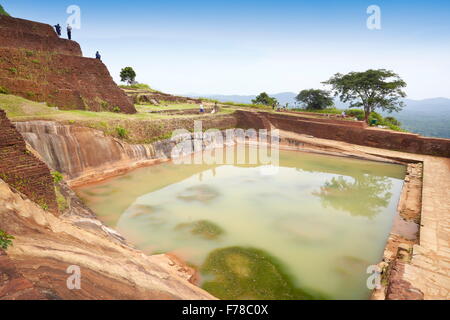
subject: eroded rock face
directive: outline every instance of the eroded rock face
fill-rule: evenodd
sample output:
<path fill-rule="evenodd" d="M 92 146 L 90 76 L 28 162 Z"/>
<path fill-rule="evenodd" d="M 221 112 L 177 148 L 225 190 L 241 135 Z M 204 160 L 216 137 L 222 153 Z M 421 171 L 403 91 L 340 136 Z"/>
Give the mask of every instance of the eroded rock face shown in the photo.
<path fill-rule="evenodd" d="M 65 174 L 68 179 L 77 177 L 88 171 L 97 169 L 101 170 L 114 165 L 118 166 L 122 162 L 128 162 L 154 158 L 157 155 L 155 149 L 150 145 L 131 145 L 109 136 L 106 136 L 103 132 L 89 128 L 76 126 L 62 125 L 48 121 L 35 121 L 31 122 L 23 122 L 15 123 L 16 127 L 25 139 L 38 153 L 50 167 L 60 172 Z M 158 156 L 164 157 L 163 153 Z"/>
<path fill-rule="evenodd" d="M 192 276 L 185 268 L 166 255 L 148 256 L 111 237 L 102 227 L 87 228 L 85 223 L 96 224 L 95 219 L 72 217 L 57 217 L 45 211 L 23 196 L 12 191 L 7 184 L 0 179 L 0 228 L 15 237 L 13 246 L 9 247 L 6 256 L 3 251 L 0 256 L 0 299 L 213 299 L 214 297 L 189 282 Z M 79 266 L 81 273 L 81 289 L 68 289 L 67 280 L 73 273 L 67 274 L 68 266 Z"/>

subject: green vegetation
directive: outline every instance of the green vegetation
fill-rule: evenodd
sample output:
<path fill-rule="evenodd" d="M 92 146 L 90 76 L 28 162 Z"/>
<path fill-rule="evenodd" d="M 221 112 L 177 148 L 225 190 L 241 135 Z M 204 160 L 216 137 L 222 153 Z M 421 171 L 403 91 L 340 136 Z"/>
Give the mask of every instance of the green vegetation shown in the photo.
<path fill-rule="evenodd" d="M 116 133 L 120 138 L 124 139 L 128 137 L 128 133 L 126 129 L 120 126 L 119 126 L 117 127 L 116 128 Z"/>
<path fill-rule="evenodd" d="M 190 231 L 193 235 L 197 235 L 203 238 L 208 239 L 216 239 L 225 232 L 221 227 L 217 225 L 212 222 L 205 220 L 200 220 L 189 223 L 185 223 L 177 225 L 175 229 L 186 229 Z"/>
<path fill-rule="evenodd" d="M 373 70 L 371 69 L 364 72 L 351 72 L 345 75 L 338 73 L 328 80 L 323 83 L 331 86 L 336 96 L 339 96 L 341 101 L 345 103 L 350 103 L 350 107 L 363 107 L 365 116 L 365 120 L 368 124 L 370 114 L 378 108 L 388 112 L 399 111 L 403 108 L 404 104 L 400 99 L 406 97 L 405 93 L 402 89 L 406 87 L 406 83 L 398 75 L 392 71 L 383 69 Z"/>
<path fill-rule="evenodd" d="M 25 50 L 25 53 L 27 57 L 31 57 L 34 56 L 35 52 L 32 50 Z"/>
<path fill-rule="evenodd" d="M 11 235 L 2 230 L 0 230 L 0 248 L 4 249 L 2 250 L 7 250 L 9 246 L 13 245 L 12 244 L 12 240 L 15 238 Z"/>
<path fill-rule="evenodd" d="M 1 86 L 0 87 L 0 94 L 9 94 L 9 91 L 5 88 Z"/>
<path fill-rule="evenodd" d="M 321 110 L 326 109 L 333 106 L 334 104 L 333 98 L 331 97 L 330 92 L 324 90 L 316 89 L 310 89 L 308 90 L 303 90 L 297 95 L 296 100 L 304 104 L 307 110 Z"/>
<path fill-rule="evenodd" d="M 225 101 L 225 102 L 213 99 L 207 98 L 198 98 L 201 100 L 205 102 L 217 103 L 217 104 L 235 107 L 240 108 L 251 108 L 255 109 L 268 110 L 266 111 L 272 110 L 272 106 L 269 106 L 261 104 L 238 103 L 230 101 Z"/>
<path fill-rule="evenodd" d="M 59 186 L 55 186 L 56 201 L 57 201 L 58 208 L 60 212 L 64 212 L 68 207 L 69 209 L 69 205 L 66 199 L 62 194 Z"/>
<path fill-rule="evenodd" d="M 12 67 L 8 69 L 9 71 L 15 74 L 19 73 L 18 72 L 17 68 L 13 67 Z"/>
<path fill-rule="evenodd" d="M 0 5 L 0 15 L 4 15 L 9 16 L 9 15 L 5 10 L 1 4 Z"/>
<path fill-rule="evenodd" d="M 221 299 L 227 299 L 236 300 L 240 299 L 283 300 L 297 300 L 324 299 L 324 296 L 311 291 L 298 288 L 293 284 L 293 280 L 283 269 L 282 265 L 274 258 L 264 251 L 252 248 L 236 247 L 230 247 L 226 248 L 218 249 L 210 253 L 200 271 L 207 276 L 213 276 L 215 279 L 205 281 L 202 287 L 215 296 Z"/>
<path fill-rule="evenodd" d="M 274 106 L 278 105 L 278 101 L 274 98 L 269 96 L 266 92 L 262 92 L 262 93 L 258 95 L 255 99 L 252 100 L 252 103 L 256 105 Z"/>
<path fill-rule="evenodd" d="M 171 115 L 160 113 L 149 113 L 148 110 L 155 110 L 159 108 L 165 110 L 173 110 L 199 108 L 197 104 L 171 104 L 164 107 L 135 105 L 138 113 L 132 115 L 107 111 L 100 112 L 96 112 L 84 110 L 60 110 L 55 110 L 54 106 L 28 100 L 18 96 L 7 94 L 0 94 L 0 104 L 2 109 L 6 111 L 8 117 L 13 121 L 36 120 L 47 120 L 64 121 L 74 125 L 77 121 L 104 122 L 115 120 L 147 120 L 166 119 L 181 118 L 198 117 L 198 114 L 188 115 Z M 234 110 L 222 108 L 219 114 L 225 114 L 233 112 Z M 207 113 L 202 117 L 215 116 Z M 114 132 L 114 128 L 112 128 L 112 133 Z"/>
<path fill-rule="evenodd" d="M 139 83 L 135 83 L 133 84 L 125 85 L 121 85 L 118 87 L 125 89 L 145 89 L 153 91 L 151 87 L 147 84 Z"/>
<path fill-rule="evenodd" d="M 316 113 L 321 114 L 330 114 L 341 115 L 344 111 L 347 116 L 353 117 L 360 121 L 365 120 L 365 114 L 363 110 L 359 109 L 345 109 L 329 108 L 321 110 L 315 110 L 307 109 L 295 108 L 291 111 L 308 112 L 312 114 Z M 391 116 L 384 117 L 380 114 L 376 112 L 371 112 L 368 118 L 368 123 L 372 123 L 373 120 L 377 120 L 374 125 L 383 126 L 395 131 L 407 132 L 407 130 L 403 129 L 400 122 L 395 118 Z"/>
<path fill-rule="evenodd" d="M 289 110 L 292 110 L 290 111 L 308 112 L 312 113 L 312 114 L 316 113 L 321 114 L 342 114 L 343 110 L 335 108 L 328 108 L 320 110 L 309 109 L 299 108 L 294 108 Z"/>
<path fill-rule="evenodd" d="M 52 171 L 51 173 L 55 184 L 59 184 L 63 179 L 63 175 L 60 172 L 56 171 Z"/>
<path fill-rule="evenodd" d="M 135 82 L 136 74 L 132 67 L 126 67 L 122 69 L 120 73 L 121 80 L 122 82 L 126 82 L 130 85 L 134 83 Z"/>

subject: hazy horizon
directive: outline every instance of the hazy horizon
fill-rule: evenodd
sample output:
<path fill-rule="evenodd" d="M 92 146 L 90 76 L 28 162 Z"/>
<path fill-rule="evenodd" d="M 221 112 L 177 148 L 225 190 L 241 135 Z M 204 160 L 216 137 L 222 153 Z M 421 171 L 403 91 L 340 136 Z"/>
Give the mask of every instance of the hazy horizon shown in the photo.
<path fill-rule="evenodd" d="M 450 98 L 447 75 L 450 71 L 450 2 L 441 0 L 423 1 L 319 1 L 314 2 L 286 0 L 274 1 L 188 1 L 172 0 L 147 2 L 142 0 L 130 2 L 95 1 L 80 0 L 76 2 L 43 0 L 36 6 L 32 0 L 0 0 L 5 10 L 16 17 L 52 24 L 60 23 L 63 27 L 68 16 L 66 10 L 69 5 L 76 4 L 81 8 L 81 30 L 73 30 L 73 39 L 80 43 L 85 56 L 92 57 L 99 50 L 115 81 L 119 82 L 120 68 L 132 66 L 138 74 L 137 80 L 165 92 L 182 94 L 195 93 L 213 95 L 253 95 L 262 92 L 298 92 L 303 89 L 324 87 L 320 84 L 336 73 L 382 68 L 394 70 L 409 84 L 406 90 L 409 99 L 419 100 L 439 97 Z M 374 4 L 381 8 L 381 30 L 369 30 L 366 25 L 367 7 Z"/>

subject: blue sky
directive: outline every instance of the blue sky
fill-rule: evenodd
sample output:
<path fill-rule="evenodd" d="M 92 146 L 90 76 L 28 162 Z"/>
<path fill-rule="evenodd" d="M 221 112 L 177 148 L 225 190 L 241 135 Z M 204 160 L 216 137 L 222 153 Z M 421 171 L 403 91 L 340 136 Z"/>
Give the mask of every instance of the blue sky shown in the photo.
<path fill-rule="evenodd" d="M 132 1 L 74 0 L 68 1 L 30 0 L 0 0 L 5 9 L 13 16 L 52 24 L 65 23 L 68 16 L 65 9 L 70 5 L 78 5 L 81 10 L 81 30 L 74 30 L 74 39 L 80 43 L 85 56 L 93 56 L 98 49 L 116 82 L 120 69 L 125 66 L 132 66 L 138 73 L 138 81 L 150 84 L 154 88 L 172 93 L 225 94 L 254 94 L 264 91 L 272 93 L 288 91 L 297 92 L 305 88 L 322 87 L 321 82 L 338 72 L 361 71 L 370 68 L 387 68 L 399 73 L 408 83 L 407 94 L 413 99 L 440 97 L 450 98 L 450 0 L 413 1 L 394 0 L 312 1 L 265 0 L 191 1 L 161 0 L 151 1 Z M 365 26 L 368 15 L 365 11 L 369 5 L 378 5 L 381 10 L 381 30 L 370 30 Z"/>

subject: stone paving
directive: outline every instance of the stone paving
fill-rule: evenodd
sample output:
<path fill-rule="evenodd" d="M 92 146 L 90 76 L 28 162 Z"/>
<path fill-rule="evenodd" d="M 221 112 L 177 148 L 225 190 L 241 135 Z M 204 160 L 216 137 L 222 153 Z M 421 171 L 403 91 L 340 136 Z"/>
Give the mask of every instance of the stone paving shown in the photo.
<path fill-rule="evenodd" d="M 282 137 L 291 138 L 306 143 L 341 149 L 347 151 L 363 152 L 372 155 L 423 162 L 423 182 L 422 201 L 421 222 L 419 240 L 419 244 L 413 247 L 412 259 L 409 264 L 405 264 L 403 279 L 411 283 L 412 287 L 419 289 L 424 295 L 424 299 L 450 299 L 450 158 L 445 158 L 401 152 L 350 144 L 343 142 L 316 138 L 283 131 L 279 131 Z"/>

